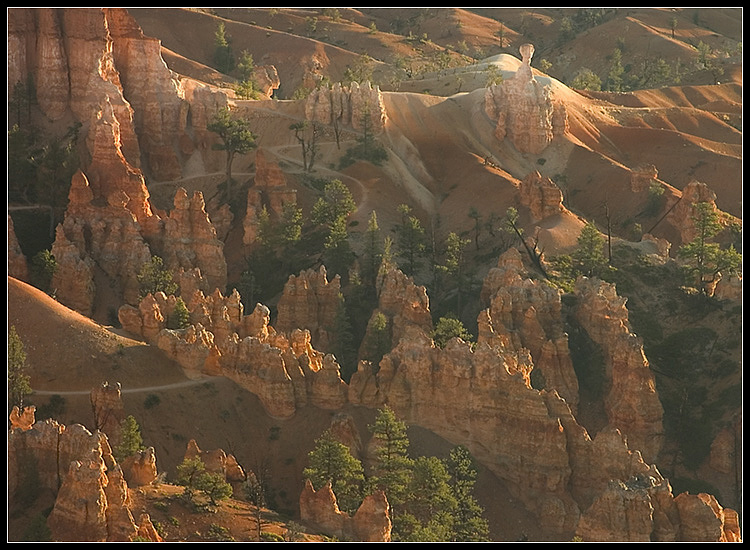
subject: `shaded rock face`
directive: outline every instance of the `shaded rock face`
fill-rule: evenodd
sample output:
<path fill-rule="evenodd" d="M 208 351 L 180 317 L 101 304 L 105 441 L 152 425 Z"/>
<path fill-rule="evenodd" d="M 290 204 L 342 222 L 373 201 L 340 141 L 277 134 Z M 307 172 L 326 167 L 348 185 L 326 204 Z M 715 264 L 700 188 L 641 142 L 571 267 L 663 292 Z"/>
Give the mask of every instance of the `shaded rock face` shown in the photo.
<path fill-rule="evenodd" d="M 305 103 L 305 115 L 307 120 L 337 127 L 349 127 L 355 130 L 362 130 L 366 118 L 371 132 L 378 134 L 384 130 L 387 119 L 386 110 L 381 91 L 377 85 L 373 85 L 368 81 L 361 84 L 354 82 L 348 87 L 343 86 L 339 83 L 334 84 L 331 88 L 316 87 L 308 96 Z"/>
<path fill-rule="evenodd" d="M 332 490 L 330 483 L 316 491 L 311 482 L 307 480 L 300 497 L 300 519 L 307 524 L 313 526 L 327 534 L 345 540 L 360 542 L 391 542 L 391 522 L 388 510 L 388 504 L 384 491 L 379 491 L 367 496 L 353 516 L 339 510 L 336 497 Z"/>
<path fill-rule="evenodd" d="M 262 147 L 256 151 L 255 158 L 256 171 L 253 186 L 248 189 L 246 213 L 243 222 L 243 243 L 249 246 L 255 243 L 258 233 L 262 210 L 265 208 L 270 219 L 276 221 L 284 215 L 287 205 L 297 205 L 297 190 L 287 183 L 286 176 L 274 159 Z"/>
<path fill-rule="evenodd" d="M 8 214 L 8 252 L 7 256 L 8 268 L 8 275 L 25 282 L 29 281 L 28 261 L 22 251 L 15 233 L 13 220 Z"/>
<path fill-rule="evenodd" d="M 645 460 L 651 462 L 658 456 L 663 440 L 663 409 L 656 390 L 654 376 L 644 352 L 641 339 L 630 330 L 626 300 L 618 296 L 614 285 L 598 280 L 581 277 L 576 283 L 575 293 L 579 298 L 575 316 L 593 341 L 599 345 L 604 353 L 606 373 L 609 386 L 606 391 L 605 406 L 610 425 L 617 428 L 627 437 L 630 448 L 640 450 Z"/>
<path fill-rule="evenodd" d="M 158 474 L 155 451 L 153 447 L 139 451 L 123 460 L 122 469 L 123 475 L 129 487 L 137 487 L 149 485 L 157 479 Z"/>
<path fill-rule="evenodd" d="M 552 100 L 549 86 L 544 85 L 534 77 L 530 65 L 534 50 L 533 44 L 525 44 L 520 47 L 522 62 L 514 76 L 498 85 L 488 87 L 485 96 L 485 111 L 491 120 L 496 123 L 495 135 L 501 141 L 507 137 L 520 153 L 541 154 L 557 135 L 564 133 L 567 128 L 567 116 L 563 105 L 555 105 Z"/>
<path fill-rule="evenodd" d="M 28 430 L 12 429 L 9 434 L 8 463 L 10 504 L 27 489 L 31 478 L 36 488 L 48 490 L 57 496 L 55 504 L 47 520 L 53 541 L 108 542 L 132 541 L 139 529 L 133 520 L 127 486 L 121 469 L 114 459 L 106 436 L 100 432 L 92 433 L 81 425 L 64 426 L 53 420 L 36 423 Z M 139 520 L 142 524 L 149 520 L 147 515 Z"/>

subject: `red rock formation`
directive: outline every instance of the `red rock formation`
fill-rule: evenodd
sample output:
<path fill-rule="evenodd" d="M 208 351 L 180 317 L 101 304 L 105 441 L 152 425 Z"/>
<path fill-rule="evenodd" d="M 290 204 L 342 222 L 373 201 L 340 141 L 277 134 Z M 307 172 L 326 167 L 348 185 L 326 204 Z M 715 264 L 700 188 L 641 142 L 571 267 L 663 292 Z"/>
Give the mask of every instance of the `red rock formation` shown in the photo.
<path fill-rule="evenodd" d="M 336 497 L 331 487 L 330 483 L 316 491 L 308 479 L 300 497 L 300 517 L 302 521 L 330 535 L 346 541 L 373 542 L 390 542 L 391 523 L 388 511 L 388 505 L 385 494 L 380 491 L 366 497 L 355 514 L 351 516 L 339 510 Z"/>
<path fill-rule="evenodd" d="M 13 407 L 9 416 L 10 426 L 11 430 L 18 430 L 25 431 L 31 429 L 31 428 L 35 422 L 35 415 L 36 407 L 32 405 L 24 407 L 22 411 L 16 406 Z"/>
<path fill-rule="evenodd" d="M 136 453 L 124 459 L 121 468 L 125 479 L 129 487 L 138 487 L 148 485 L 154 482 L 158 476 L 158 472 L 156 464 L 156 456 L 153 446 L 146 449 L 137 451 Z"/>
<path fill-rule="evenodd" d="M 318 271 L 308 270 L 289 277 L 277 306 L 278 313 L 275 328 L 282 333 L 289 334 L 295 329 L 302 329 L 309 330 L 312 336 L 312 342 L 316 349 L 323 351 L 329 350 L 333 341 L 333 335 L 331 331 L 334 327 L 340 303 L 340 278 L 337 274 L 330 282 L 324 265 Z"/>
<path fill-rule="evenodd" d="M 403 335 L 408 327 L 417 327 L 429 335 L 432 331 L 432 318 L 429 307 L 429 299 L 425 287 L 416 285 L 411 277 L 406 276 L 402 271 L 392 266 L 383 266 L 376 281 L 376 287 L 378 295 L 378 306 L 373 312 L 360 348 L 360 356 L 364 357 L 374 338 L 378 338 L 373 334 L 372 324 L 378 315 L 384 315 L 386 319 L 391 342 L 391 346 L 395 346 Z"/>
<path fill-rule="evenodd" d="M 118 383 L 114 385 L 105 382 L 93 389 L 90 394 L 90 401 L 94 412 L 95 424 L 98 430 L 106 434 L 111 445 L 116 447 L 120 444 L 122 423 L 125 418 L 125 413 L 121 395 L 121 385 Z"/>
<path fill-rule="evenodd" d="M 239 464 L 234 456 L 226 453 L 223 449 L 218 449 L 210 451 L 202 451 L 195 440 L 191 439 L 188 443 L 184 458 L 185 460 L 199 458 L 203 463 L 207 472 L 220 474 L 227 482 L 238 482 L 245 481 L 247 476 L 244 470 Z"/>
<path fill-rule="evenodd" d="M 636 193 L 646 191 L 650 188 L 651 185 L 657 181 L 658 175 L 658 169 L 652 164 L 645 164 L 637 167 L 631 171 L 631 190 Z"/>
<path fill-rule="evenodd" d="M 364 118 L 368 116 L 371 131 L 376 134 L 382 132 L 387 120 L 385 105 L 379 87 L 368 82 L 360 84 L 353 81 L 349 88 L 336 83 L 330 88 L 316 87 L 308 96 L 305 103 L 305 115 L 307 120 L 339 127 L 348 126 L 356 130 L 361 130 Z"/>
<path fill-rule="evenodd" d="M 674 498 L 680 518 L 680 524 L 679 541 L 704 542 L 741 542 L 737 512 L 733 510 L 722 508 L 714 496 L 703 493 L 695 495 L 683 493 Z"/>
<path fill-rule="evenodd" d="M 578 517 L 577 507 L 567 491 L 567 484 L 571 474 L 565 432 L 558 417 L 550 411 L 543 394 L 531 388 L 529 378 L 531 367 L 526 356 L 484 344 L 477 345 L 474 351 L 469 344 L 454 339 L 440 350 L 421 330 L 411 327 L 390 354 L 385 355 L 375 376 L 367 363 L 360 363 L 360 370 L 351 377 L 349 395 L 350 403 L 376 408 L 386 403 L 407 423 L 428 428 L 449 441 L 466 444 L 474 456 L 508 484 L 509 488 L 533 510 L 541 515 L 547 528 L 562 532 L 573 527 Z"/>
<path fill-rule="evenodd" d="M 8 275 L 25 282 L 29 282 L 28 262 L 21 249 L 15 233 L 13 220 L 8 214 Z"/>
<path fill-rule="evenodd" d="M 519 152 L 524 153 L 541 154 L 557 135 L 564 133 L 567 129 L 567 117 L 563 105 L 554 105 L 551 96 L 550 87 L 544 85 L 534 77 L 530 64 L 534 51 L 533 45 L 525 44 L 520 47 L 522 61 L 514 76 L 498 85 L 488 87 L 485 96 L 485 110 L 490 119 L 496 123 L 495 134 L 500 141 L 507 137 Z"/>
<path fill-rule="evenodd" d="M 626 300 L 618 296 L 614 285 L 596 279 L 580 278 L 576 283 L 575 293 L 579 297 L 576 317 L 593 341 L 599 345 L 604 353 L 608 383 L 605 399 L 605 407 L 610 425 L 616 427 L 627 437 L 630 448 L 640 450 L 645 460 L 652 461 L 658 456 L 663 440 L 663 409 L 656 390 L 653 373 L 645 356 L 641 339 L 630 330 Z"/>
<path fill-rule="evenodd" d="M 533 221 L 539 221 L 559 213 L 563 211 L 563 197 L 562 190 L 548 177 L 543 177 L 538 171 L 534 171 L 521 181 L 520 186 L 520 198 L 521 204 L 529 208 Z"/>
<path fill-rule="evenodd" d="M 120 467 L 112 456 L 109 443 L 105 435 L 99 432 L 93 434 L 81 425 L 64 426 L 53 420 L 35 423 L 29 430 L 10 430 L 8 449 L 9 496 L 12 503 L 28 478 L 30 468 L 36 468 L 33 477 L 38 488 L 47 490 L 56 496 L 55 505 L 47 520 L 54 541 L 115 542 L 132 540 L 137 531 L 130 508 L 128 489 Z"/>
<path fill-rule="evenodd" d="M 682 245 L 691 241 L 696 237 L 695 224 L 693 218 L 696 214 L 696 204 L 700 202 L 706 202 L 710 204 L 714 210 L 717 210 L 716 203 L 716 194 L 704 183 L 694 180 L 683 188 L 681 197 L 669 212 L 665 219 L 670 223 L 679 231 Z"/>
<path fill-rule="evenodd" d="M 499 258 L 497 267 L 490 270 L 485 278 L 480 296 L 482 301 L 490 306 L 478 318 L 478 341 L 491 345 L 498 345 L 517 352 L 528 351 L 536 368 L 540 371 L 544 379 L 544 388 L 553 389 L 568 402 L 575 413 L 578 405 L 578 383 L 570 356 L 567 334 L 563 330 L 561 291 L 543 282 L 529 278 L 520 253 L 512 247 Z"/>
<path fill-rule="evenodd" d="M 123 8 L 105 8 L 104 11 L 112 43 L 112 54 L 114 63 L 118 70 L 123 91 L 133 110 L 133 123 L 142 148 L 145 166 L 157 181 L 167 181 L 179 179 L 182 175 L 177 146 L 180 138 L 184 136 L 188 106 L 184 100 L 179 81 L 175 79 L 161 56 L 161 44 L 159 40 L 145 36 L 133 18 Z"/>
<path fill-rule="evenodd" d="M 125 207 L 130 203 L 128 197 L 121 192 L 112 192 L 106 205 L 97 205 L 86 174 L 80 171 L 73 176 L 69 197 L 69 202 L 64 221 L 57 230 L 53 251 L 58 262 L 58 272 L 53 280 L 53 285 L 60 290 L 59 300 L 65 304 L 90 309 L 93 300 L 91 296 L 94 272 L 99 268 L 117 285 L 127 303 L 137 304 L 140 298 L 137 275 L 144 263 L 150 261 L 151 253 L 140 232 L 140 227 L 133 213 Z"/>
<path fill-rule="evenodd" d="M 223 252 L 223 242 L 218 239 L 216 231 L 205 210 L 205 204 L 202 193 L 197 191 L 189 198 L 184 188 L 178 188 L 174 198 L 174 208 L 164 222 L 164 233 L 162 239 L 162 256 L 167 267 L 174 272 L 198 268 L 206 279 L 210 290 L 218 289 L 223 292 L 226 286 L 227 267 Z"/>

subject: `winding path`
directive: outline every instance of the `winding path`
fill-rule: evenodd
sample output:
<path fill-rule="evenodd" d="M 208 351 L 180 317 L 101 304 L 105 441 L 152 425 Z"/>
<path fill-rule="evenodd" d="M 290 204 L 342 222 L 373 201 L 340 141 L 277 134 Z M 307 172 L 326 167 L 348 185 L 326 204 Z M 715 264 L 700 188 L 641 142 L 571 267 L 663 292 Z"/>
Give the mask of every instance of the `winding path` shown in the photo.
<path fill-rule="evenodd" d="M 210 376 L 199 379 L 191 379 L 164 385 L 121 389 L 121 393 L 124 394 L 176 389 L 203 384 L 210 380 Z M 32 395 L 58 395 L 62 396 L 85 395 L 89 395 L 92 390 L 53 391 L 55 390 L 32 390 Z"/>

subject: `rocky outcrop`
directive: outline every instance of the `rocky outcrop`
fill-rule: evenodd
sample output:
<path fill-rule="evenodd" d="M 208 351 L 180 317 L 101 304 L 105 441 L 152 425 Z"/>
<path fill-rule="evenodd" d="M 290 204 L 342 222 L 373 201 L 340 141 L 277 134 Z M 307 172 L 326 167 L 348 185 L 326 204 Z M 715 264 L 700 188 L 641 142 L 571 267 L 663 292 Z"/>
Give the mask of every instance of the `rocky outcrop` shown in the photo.
<path fill-rule="evenodd" d="M 558 417 L 550 411 L 543 393 L 532 388 L 529 377 L 533 367 L 528 356 L 483 343 L 478 344 L 475 350 L 467 343 L 455 338 L 442 349 L 436 347 L 430 338 L 417 328 L 411 327 L 392 351 L 382 359 L 376 375 L 368 363 L 361 362 L 349 385 L 350 403 L 375 408 L 387 403 L 405 422 L 429 429 L 449 441 L 465 444 L 476 458 L 507 483 L 513 492 L 538 514 L 551 530 L 573 529 L 578 517 L 578 509 L 566 489 L 571 474 L 565 432 Z"/>
<path fill-rule="evenodd" d="M 90 433 L 84 426 L 76 424 L 66 427 L 51 419 L 36 423 L 28 430 L 12 429 L 9 434 L 8 447 L 9 498 L 11 503 L 25 491 L 31 478 L 36 488 L 49 491 L 56 496 L 55 504 L 46 522 L 55 541 L 98 542 L 120 542 L 132 540 L 138 531 L 131 512 L 127 485 L 120 467 L 114 459 L 107 437 L 101 432 Z M 142 515 L 141 524 L 146 519 Z"/>
<path fill-rule="evenodd" d="M 541 388 L 553 389 L 566 400 L 575 414 L 578 403 L 578 382 L 573 366 L 568 345 L 568 336 L 563 330 L 561 291 L 543 282 L 530 278 L 517 249 L 511 248 L 499 258 L 497 267 L 490 270 L 485 278 L 480 296 L 483 303 L 489 306 L 478 317 L 478 342 L 499 346 L 521 353 L 525 351 L 530 354 L 533 363 L 543 379 L 536 384 Z"/>
<path fill-rule="evenodd" d="M 112 44 L 112 58 L 119 74 L 122 90 L 133 110 L 133 124 L 141 146 L 144 169 L 148 170 L 156 181 L 171 181 L 179 179 L 182 175 L 178 144 L 185 134 L 188 106 L 179 82 L 168 68 L 161 55 L 161 41 L 145 36 L 136 22 L 124 8 L 105 8 L 104 11 Z"/>
<path fill-rule="evenodd" d="M 84 313 L 90 313 L 95 297 L 94 276 L 97 271 L 102 271 L 122 294 L 122 299 L 127 303 L 137 304 L 140 297 L 137 275 L 143 265 L 151 259 L 151 251 L 141 235 L 141 227 L 132 211 L 128 210 L 129 199 L 127 195 L 118 191 L 111 194 L 104 205 L 96 203 L 94 193 L 85 174 L 79 170 L 73 177 L 69 194 L 69 202 L 64 221 L 57 229 L 52 251 L 58 263 L 58 268 L 52 281 L 53 287 L 58 289 L 58 299 L 63 303 Z"/>
<path fill-rule="evenodd" d="M 227 282 L 227 266 L 223 251 L 225 245 L 217 237 L 217 233 L 206 212 L 203 194 L 197 190 L 190 198 L 184 188 L 177 188 L 174 199 L 174 208 L 164 222 L 164 233 L 162 239 L 162 257 L 166 266 L 173 272 L 198 268 L 206 279 L 210 289 L 220 289 L 223 293 Z"/>
<path fill-rule="evenodd" d="M 25 431 L 31 429 L 31 428 L 35 422 L 35 415 L 36 407 L 32 405 L 24 407 L 21 411 L 17 406 L 14 405 L 9 416 L 10 426 L 11 430 L 18 430 Z"/>
<path fill-rule="evenodd" d="M 384 492 L 379 491 L 367 496 L 353 516 L 339 510 L 336 497 L 331 487 L 330 483 L 316 491 L 308 479 L 300 497 L 300 519 L 307 524 L 343 541 L 366 542 L 391 542 L 391 521 L 389 516 L 387 499 Z"/>
<path fill-rule="evenodd" d="M 679 232 L 682 244 L 690 242 L 696 237 L 696 231 L 694 217 L 696 214 L 696 204 L 703 202 L 710 204 L 714 210 L 718 210 L 716 203 L 716 195 L 714 191 L 709 188 L 707 184 L 692 179 L 682 190 L 682 194 L 677 202 L 669 212 L 665 219 Z"/>
<path fill-rule="evenodd" d="M 496 123 L 495 136 L 502 141 L 507 137 L 520 153 L 541 154 L 556 136 L 563 134 L 567 129 L 567 115 L 563 105 L 553 103 L 549 86 L 543 84 L 535 78 L 530 65 L 534 50 L 533 44 L 525 44 L 520 47 L 522 61 L 514 76 L 498 85 L 488 87 L 485 96 L 485 111 L 489 118 Z"/>
<path fill-rule="evenodd" d="M 578 321 L 594 342 L 599 345 L 604 353 L 607 383 L 606 394 L 604 400 L 609 424 L 622 432 L 628 440 L 629 448 L 640 450 L 645 460 L 651 462 L 658 456 L 663 440 L 663 409 L 656 390 L 654 376 L 644 352 L 642 340 L 630 330 L 625 299 L 617 295 L 614 285 L 595 279 L 581 277 L 576 282 L 575 293 L 578 298 L 578 304 L 575 315 Z"/>
<path fill-rule="evenodd" d="M 631 191 L 638 193 L 649 190 L 652 184 L 657 183 L 658 171 L 655 165 L 649 163 L 647 164 L 639 165 L 631 171 Z"/>
<path fill-rule="evenodd" d="M 274 93 L 280 86 L 280 79 L 276 67 L 272 65 L 263 65 L 261 66 L 256 66 L 253 71 L 252 80 L 255 83 L 256 87 L 265 98 L 272 99 Z"/>
<path fill-rule="evenodd" d="M 288 334 L 279 332 L 270 325 L 270 310 L 259 303 L 250 315 L 245 315 L 240 297 L 236 290 L 226 298 L 217 290 L 207 297 L 197 290 L 187 304 L 192 324 L 184 329 L 167 329 L 165 320 L 175 301 L 175 297 L 159 293 L 145 296 L 138 307 L 122 306 L 117 314 L 124 329 L 158 347 L 182 366 L 186 375 L 192 378 L 198 378 L 206 375 L 227 377 L 257 395 L 271 416 L 285 418 L 292 416 L 299 407 L 311 404 L 329 410 L 337 410 L 346 403 L 347 389 L 340 375 L 340 368 L 334 356 L 317 351 L 313 346 L 310 331 L 295 328 Z"/>
<path fill-rule="evenodd" d="M 738 516 L 736 511 L 721 507 L 714 496 L 704 493 L 696 494 L 683 493 L 677 496 L 674 500 L 680 519 L 680 527 L 678 541 L 709 542 L 741 542 Z"/>
<path fill-rule="evenodd" d="M 247 476 L 244 470 L 239 464 L 236 459 L 232 454 L 228 454 L 222 449 L 218 449 L 210 451 L 202 451 L 195 440 L 191 439 L 188 443 L 184 459 L 188 460 L 197 458 L 203 463 L 207 472 L 220 474 L 227 482 L 241 482 L 246 480 Z"/>
<path fill-rule="evenodd" d="M 148 485 L 154 482 L 158 476 L 155 451 L 153 447 L 145 449 L 139 450 L 134 454 L 125 458 L 121 466 L 124 477 L 129 487 L 139 487 Z"/>
<path fill-rule="evenodd" d="M 413 279 L 394 266 L 382 265 L 376 281 L 376 288 L 378 296 L 378 306 L 372 313 L 360 350 L 360 357 L 366 357 L 371 349 L 379 347 L 377 342 L 382 336 L 376 333 L 374 323 L 378 316 L 384 316 L 386 321 L 386 329 L 389 349 L 396 345 L 403 336 L 408 327 L 417 327 L 427 334 L 431 334 L 433 327 L 429 304 L 429 299 L 425 287 L 414 283 Z"/>
<path fill-rule="evenodd" d="M 7 257 L 8 275 L 22 281 L 29 282 L 29 269 L 28 262 L 21 249 L 15 233 L 13 220 L 8 214 L 8 244 Z"/>
<path fill-rule="evenodd" d="M 362 130 L 364 122 L 368 121 L 370 131 L 376 134 L 383 132 L 387 120 L 387 116 L 382 94 L 378 86 L 367 81 L 361 84 L 353 81 L 349 87 L 336 83 L 331 88 L 317 87 L 308 95 L 305 104 L 305 115 L 307 120 L 337 127 L 349 127 L 355 130 Z"/>
<path fill-rule="evenodd" d="M 538 171 L 534 171 L 521 180 L 520 187 L 520 203 L 529 209 L 533 221 L 539 221 L 551 216 L 561 213 L 563 210 L 563 197 L 562 190 L 548 177 L 543 177 Z"/>
<path fill-rule="evenodd" d="M 121 385 L 118 383 L 111 385 L 106 381 L 99 386 L 93 389 L 90 394 L 90 399 L 94 415 L 96 429 L 106 434 L 111 445 L 115 447 L 119 445 L 121 437 L 122 423 L 125 418 L 124 406 L 121 395 Z"/>
<path fill-rule="evenodd" d="M 129 164 L 140 169 L 142 152 L 146 166 L 158 180 L 175 179 L 181 176 L 175 145 L 185 127 L 186 110 L 179 84 L 162 60 L 159 40 L 146 37 L 124 8 L 90 8 L 68 9 L 46 8 L 18 8 L 9 10 L 9 87 L 32 78 L 35 83 L 36 101 L 45 116 L 58 121 L 70 113 L 86 128 L 91 121 L 89 117 L 109 103 L 116 118 L 122 138 L 122 151 Z M 89 130 L 89 141 L 94 136 Z"/>
<path fill-rule="evenodd" d="M 324 351 L 330 350 L 333 341 L 336 319 L 341 302 L 340 276 L 336 274 L 329 282 L 325 266 L 321 266 L 317 271 L 311 269 L 289 277 L 277 306 L 278 313 L 275 328 L 280 332 L 288 334 L 297 329 L 308 330 L 312 336 L 312 341 L 315 348 Z"/>

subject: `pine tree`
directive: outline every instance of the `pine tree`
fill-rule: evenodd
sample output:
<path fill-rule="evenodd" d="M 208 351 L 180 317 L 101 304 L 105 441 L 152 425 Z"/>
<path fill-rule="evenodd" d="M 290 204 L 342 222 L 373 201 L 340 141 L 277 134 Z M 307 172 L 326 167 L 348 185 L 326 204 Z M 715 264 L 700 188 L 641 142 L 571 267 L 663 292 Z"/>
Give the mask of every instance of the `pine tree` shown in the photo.
<path fill-rule="evenodd" d="M 363 495 L 364 471 L 361 463 L 351 455 L 349 448 L 335 438 L 330 430 L 326 430 L 315 442 L 315 448 L 308 453 L 309 466 L 303 470 L 303 475 L 312 482 L 314 488 L 318 490 L 329 482 L 341 509 L 350 513 L 356 511 L 362 501 Z"/>
<path fill-rule="evenodd" d="M 572 254 L 572 258 L 578 263 L 580 271 L 588 277 L 600 275 L 607 264 L 607 260 L 604 251 L 605 240 L 603 236 L 592 222 L 588 222 L 582 229 L 577 241 L 578 247 Z"/>
<path fill-rule="evenodd" d="M 711 241 L 722 229 L 719 219 L 719 214 L 714 208 L 712 204 L 707 202 L 698 202 L 695 206 L 692 218 L 695 227 L 696 235 L 694 239 L 680 247 L 677 254 L 689 263 L 689 271 L 699 291 L 704 294 L 708 294 L 713 283 L 723 274 L 728 275 L 736 273 L 739 269 L 742 261 L 742 255 L 735 249 L 733 244 L 728 248 L 722 249 L 718 243 Z"/>
<path fill-rule="evenodd" d="M 404 503 L 408 493 L 408 486 L 413 464 L 412 459 L 408 455 L 409 442 L 406 424 L 398 419 L 393 410 L 386 404 L 378 413 L 374 424 L 370 426 L 370 430 L 376 443 L 376 461 L 373 467 L 372 474 L 370 481 L 373 486 L 385 491 L 389 503 L 391 520 L 395 521 L 396 513 Z"/>
<path fill-rule="evenodd" d="M 173 280 L 173 276 L 170 270 L 165 267 L 162 257 L 154 255 L 151 260 L 143 265 L 137 275 L 137 279 L 139 284 L 140 296 L 144 297 L 149 294 L 155 294 L 158 292 L 163 292 L 167 295 L 173 295 L 178 291 L 179 285 Z"/>
<path fill-rule="evenodd" d="M 455 522 L 454 515 L 457 505 L 457 500 L 449 483 L 450 476 L 443 461 L 435 457 L 421 456 L 414 460 L 411 477 L 408 486 L 408 497 L 404 506 L 404 510 L 397 518 L 395 528 L 399 540 L 408 541 L 451 541 Z"/>
<path fill-rule="evenodd" d="M 167 328 L 172 329 L 182 329 L 187 328 L 190 324 L 190 313 L 184 301 L 181 297 L 178 297 L 176 301 L 174 309 L 167 319 Z"/>
<path fill-rule="evenodd" d="M 383 254 L 381 233 L 377 218 L 377 213 L 373 210 L 370 215 L 364 239 L 363 268 L 363 275 L 364 283 L 373 287 L 377 278 L 377 273 L 382 261 Z"/>
<path fill-rule="evenodd" d="M 126 458 L 133 455 L 139 451 L 144 449 L 143 441 L 139 425 L 133 416 L 129 415 L 122 421 L 121 425 L 120 442 L 113 450 L 113 454 L 117 461 L 121 462 Z"/>
<path fill-rule="evenodd" d="M 404 263 L 402 269 L 406 275 L 412 276 L 420 270 L 423 261 L 426 248 L 425 237 L 425 231 L 419 219 L 411 213 L 413 209 L 405 204 L 398 205 L 398 212 L 402 215 L 401 223 L 395 227 L 396 235 L 397 255 Z"/>
<path fill-rule="evenodd" d="M 9 329 L 8 338 L 8 360 L 7 364 L 8 386 L 8 406 L 18 406 L 22 411 L 25 398 L 32 393 L 30 382 L 30 377 L 25 374 L 27 366 L 27 356 L 25 351 L 23 342 L 17 332 L 15 326 L 11 325 Z"/>
<path fill-rule="evenodd" d="M 224 107 L 215 114 L 207 126 L 208 131 L 216 133 L 222 142 L 214 145 L 214 149 L 225 151 L 226 157 L 226 201 L 233 205 L 232 170 L 233 160 L 237 154 L 245 154 L 257 148 L 256 135 L 251 131 L 248 120 L 233 117 L 229 108 Z"/>
<path fill-rule="evenodd" d="M 447 468 L 451 478 L 450 483 L 457 501 L 453 534 L 452 540 L 459 542 L 488 541 L 489 529 L 487 520 L 483 518 L 484 511 L 473 495 L 474 486 L 476 482 L 478 474 L 475 461 L 466 446 L 460 445 L 451 450 L 447 463 Z"/>

